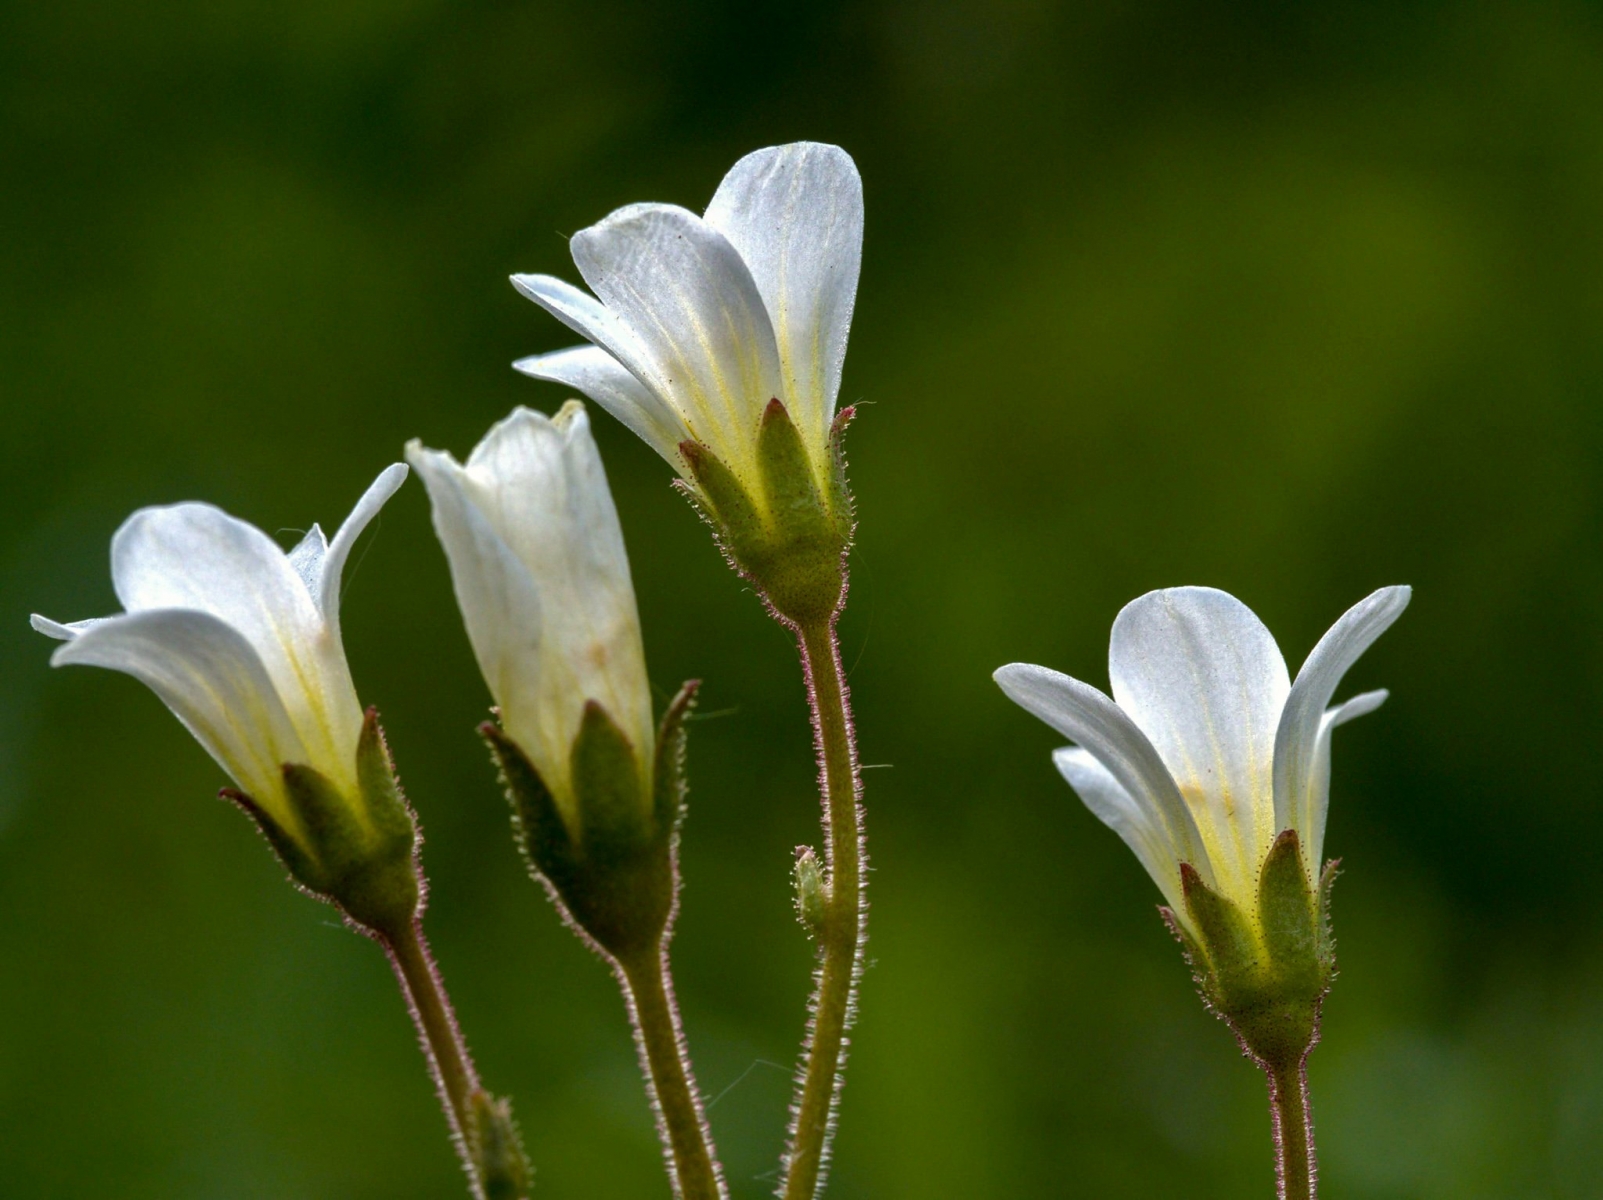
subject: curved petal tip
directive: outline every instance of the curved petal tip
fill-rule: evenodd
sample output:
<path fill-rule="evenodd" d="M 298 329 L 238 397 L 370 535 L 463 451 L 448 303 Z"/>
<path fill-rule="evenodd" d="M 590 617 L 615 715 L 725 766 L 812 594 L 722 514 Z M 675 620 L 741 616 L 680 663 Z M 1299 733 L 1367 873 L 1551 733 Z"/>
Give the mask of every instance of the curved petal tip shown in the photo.
<path fill-rule="evenodd" d="M 52 620 L 39 614 L 35 613 L 30 615 L 30 625 L 37 632 L 62 641 L 70 641 L 77 636 L 78 631 L 68 626 Z"/>

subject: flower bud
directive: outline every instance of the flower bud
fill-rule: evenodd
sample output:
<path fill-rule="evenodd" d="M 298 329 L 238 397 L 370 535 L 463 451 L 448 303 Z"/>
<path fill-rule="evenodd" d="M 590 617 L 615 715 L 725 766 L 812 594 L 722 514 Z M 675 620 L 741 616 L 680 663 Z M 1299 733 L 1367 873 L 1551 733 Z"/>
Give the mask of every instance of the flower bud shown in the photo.
<path fill-rule="evenodd" d="M 521 1137 L 508 1100 L 494 1096 L 480 1088 L 470 1096 L 470 1116 L 467 1137 L 469 1151 L 486 1200 L 520 1200 L 528 1195 L 532 1184 L 532 1173 L 523 1149 Z"/>
<path fill-rule="evenodd" d="M 829 889 L 816 853 L 811 846 L 798 847 L 794 869 L 796 893 L 796 907 L 798 919 L 815 941 L 823 932 L 829 909 Z"/>
<path fill-rule="evenodd" d="M 683 791 L 680 764 L 684 723 L 696 686 L 688 684 L 670 708 L 660 731 L 653 728 L 640 628 L 621 530 L 582 403 L 570 401 L 553 420 L 523 408 L 492 429 L 465 465 L 413 443 L 407 452 L 427 486 L 470 639 L 498 708 L 499 722 L 482 725 L 513 809 L 515 837 L 530 867 L 576 926 L 615 957 L 653 945 L 666 928 L 675 897 L 674 843 Z"/>

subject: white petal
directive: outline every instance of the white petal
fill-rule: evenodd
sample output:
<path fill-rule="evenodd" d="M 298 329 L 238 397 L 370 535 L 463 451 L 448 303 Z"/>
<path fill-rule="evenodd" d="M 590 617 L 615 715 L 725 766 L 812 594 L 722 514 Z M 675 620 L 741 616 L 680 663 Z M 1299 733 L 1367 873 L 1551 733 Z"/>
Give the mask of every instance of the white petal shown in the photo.
<path fill-rule="evenodd" d="M 118 531 L 112 541 L 112 572 L 115 591 L 130 614 L 153 609 L 189 609 L 212 614 L 241 635 L 260 659 L 305 747 L 309 762 L 341 782 L 351 779 L 362 715 L 337 636 L 329 630 L 304 582 L 284 552 L 260 530 L 207 504 L 188 503 L 137 511 Z"/>
<path fill-rule="evenodd" d="M 542 619 L 538 592 L 527 570 L 477 505 L 477 493 L 463 468 L 447 453 L 427 449 L 415 440 L 407 446 L 407 457 L 430 495 L 434 525 L 450 564 L 454 590 L 479 667 L 498 706 L 509 706 L 515 694 L 520 663 L 537 661 Z"/>
<path fill-rule="evenodd" d="M 58 640 L 71 641 L 91 628 L 117 618 L 96 618 L 65 624 L 54 621 L 39 614 L 30 614 L 30 625 L 35 631 Z"/>
<path fill-rule="evenodd" d="M 725 177 L 706 212 L 706 221 L 729 239 L 748 265 L 772 320 L 786 386 L 785 399 L 794 419 L 813 444 L 823 445 L 835 408 L 858 283 L 864 222 L 862 182 L 850 155 L 835 145 L 802 142 L 760 150 L 740 159 Z"/>
<path fill-rule="evenodd" d="M 1129 793 L 1095 757 L 1081 747 L 1066 747 L 1053 752 L 1054 764 L 1091 812 L 1119 835 L 1134 853 L 1164 894 L 1166 900 L 1177 913 L 1185 914 L 1184 898 L 1178 866 L 1164 832 L 1160 815 Z"/>
<path fill-rule="evenodd" d="M 402 463 L 395 463 L 384 469 L 364 493 L 339 529 L 328 547 L 320 577 L 320 588 L 316 594 L 324 620 L 337 642 L 340 635 L 339 613 L 343 571 L 352 548 L 361 534 L 386 503 L 404 483 L 408 474 L 408 467 Z"/>
<path fill-rule="evenodd" d="M 679 415 L 606 351 L 596 346 L 584 346 L 523 358 L 513 364 L 515 369 L 531 377 L 573 387 L 602 406 L 682 473 L 686 469 L 678 447 L 690 434 Z"/>
<path fill-rule="evenodd" d="M 693 213 L 671 205 L 639 204 L 621 209 L 571 238 L 574 262 L 594 292 L 651 354 L 654 373 L 643 373 L 621 355 L 614 355 L 675 407 L 693 435 L 712 449 L 738 474 L 748 475 L 760 415 L 769 400 L 784 395 L 772 321 L 744 260 L 724 236 Z"/>
<path fill-rule="evenodd" d="M 1361 694 L 1325 712 L 1322 716 L 1314 750 L 1313 765 L 1307 795 L 1307 810 L 1301 818 L 1304 823 L 1296 826 L 1303 837 L 1308 866 L 1316 872 L 1320 869 L 1327 819 L 1331 762 L 1331 733 L 1335 727 L 1379 709 L 1390 693 L 1382 689 Z"/>
<path fill-rule="evenodd" d="M 434 500 L 436 526 L 452 564 L 453 579 L 475 651 L 510 735 L 523 747 L 557 795 L 567 790 L 569 752 L 587 699 L 601 703 L 635 744 L 645 767 L 654 742 L 650 698 L 636 608 L 621 531 L 584 410 L 573 401 L 553 420 L 521 408 L 491 430 L 462 468 L 447 456 L 415 446 L 408 450 Z"/>
<path fill-rule="evenodd" d="M 572 329 L 610 355 L 666 404 L 670 403 L 669 382 L 660 375 L 656 362 L 649 349 L 619 317 L 594 297 L 556 277 L 546 275 L 516 274 L 510 277 L 514 287 Z"/>
<path fill-rule="evenodd" d="M 301 578 L 309 593 L 315 599 L 320 593 L 324 559 L 328 550 L 328 542 L 320 526 L 316 522 L 302 539 L 288 554 L 289 562 Z"/>
<path fill-rule="evenodd" d="M 637 608 L 620 523 L 583 405 L 571 401 L 552 419 L 522 408 L 492 430 L 470 457 L 466 473 L 479 487 L 476 497 L 492 524 L 528 569 L 540 593 L 544 620 L 542 638 L 543 704 L 555 697 L 571 703 L 572 689 L 603 704 L 640 749 L 650 748 L 654 737 Z M 577 730 L 577 713 L 562 722 L 563 754 Z M 558 685 L 561 672 L 572 677 L 565 688 Z"/>
<path fill-rule="evenodd" d="M 1074 678 L 1040 666 L 1015 663 L 999 668 L 992 676 L 1007 696 L 1092 754 L 1128 794 L 1142 798 L 1145 807 L 1157 816 L 1172 858 L 1192 864 L 1209 884 L 1215 883 L 1215 870 L 1196 826 L 1174 782 L 1149 739 L 1111 699 L 1097 689 Z"/>
<path fill-rule="evenodd" d="M 1151 740 L 1197 818 L 1197 824 L 1232 897 L 1250 893 L 1274 835 L 1273 762 L 1275 731 L 1290 686 L 1285 665 L 1274 639 L 1258 618 L 1237 599 L 1217 589 L 1190 587 L 1150 592 L 1127 605 L 1116 618 L 1110 641 L 1109 666 L 1114 698 Z"/>
<path fill-rule="evenodd" d="M 52 665 L 85 664 L 118 670 L 135 677 L 154 690 L 240 788 L 280 820 L 293 822 L 281 800 L 281 764 L 307 761 L 307 755 L 257 653 L 237 631 L 211 613 L 172 609 L 149 609 L 96 622 L 54 651 Z"/>
<path fill-rule="evenodd" d="M 1310 833 L 1317 826 L 1320 837 L 1309 836 L 1315 850 L 1322 844 L 1323 809 L 1328 800 L 1328 790 L 1315 787 L 1317 745 L 1325 711 L 1346 671 L 1401 614 L 1411 599 L 1411 589 L 1403 585 L 1376 590 L 1342 615 L 1310 653 L 1296 678 L 1278 727 L 1275 754 L 1275 790 L 1277 821 L 1280 828 L 1297 828 L 1300 833 Z"/>

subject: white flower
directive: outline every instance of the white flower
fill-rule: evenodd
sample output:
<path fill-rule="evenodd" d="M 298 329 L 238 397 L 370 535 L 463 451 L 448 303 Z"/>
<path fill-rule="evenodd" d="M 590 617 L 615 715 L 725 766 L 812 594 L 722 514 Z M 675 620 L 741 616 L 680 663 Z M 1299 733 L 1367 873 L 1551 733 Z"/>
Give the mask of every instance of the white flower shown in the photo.
<path fill-rule="evenodd" d="M 1407 607 L 1409 587 L 1381 588 L 1346 612 L 1313 649 L 1293 684 L 1272 634 L 1244 604 L 1220 590 L 1190 587 L 1150 592 L 1125 606 L 1114 622 L 1108 656 L 1113 699 L 1086 683 L 1040 666 L 1011 663 L 993 676 L 1009 697 L 1079 745 L 1056 751 L 1054 762 L 1091 811 L 1127 841 L 1177 913 L 1185 914 L 1179 866 L 1189 862 L 1207 883 L 1250 913 L 1257 912 L 1257 874 L 1277 834 L 1296 829 L 1308 868 L 1319 871 L 1328 801 L 1331 733 L 1335 726 L 1380 707 L 1386 691 L 1367 692 L 1327 709 L 1343 674 Z"/>
<path fill-rule="evenodd" d="M 851 157 L 836 146 L 804 142 L 761 150 L 742 158 L 725 177 L 703 217 L 675 205 L 638 203 L 619 210 L 571 238 L 572 258 L 595 297 L 551 276 L 514 275 L 514 286 L 593 344 L 524 359 L 514 365 L 529 376 L 570 385 L 597 402 L 650 444 L 688 480 L 692 477 L 678 446 L 688 440 L 707 448 L 759 496 L 755 451 L 759 420 L 770 400 L 781 400 L 800 433 L 821 487 L 829 478 L 829 439 L 858 281 L 863 229 L 862 183 Z"/>
<path fill-rule="evenodd" d="M 655 737 L 638 613 L 618 518 L 582 403 L 570 400 L 553 419 L 521 407 L 491 429 L 463 466 L 448 454 L 410 443 L 407 453 L 432 498 L 435 527 L 449 559 L 456 595 L 480 668 L 499 709 L 502 727 L 529 759 L 564 812 L 572 816 L 571 752 L 588 701 L 600 704 L 632 744 L 648 796 Z"/>
<path fill-rule="evenodd" d="M 299 833 L 300 822 L 285 794 L 282 768 L 286 763 L 314 767 L 346 797 L 357 796 L 356 754 L 363 718 L 344 652 L 339 617 L 341 574 L 355 540 L 408 475 L 404 464 L 393 464 L 378 476 L 330 543 L 316 524 L 288 555 L 264 532 L 206 503 L 188 503 L 142 509 L 126 520 L 111 542 L 113 587 L 126 612 L 115 616 L 63 625 L 34 614 L 33 628 L 65 642 L 52 656 L 52 665 L 85 664 L 120 670 L 149 685 L 244 792 L 285 829 Z"/>

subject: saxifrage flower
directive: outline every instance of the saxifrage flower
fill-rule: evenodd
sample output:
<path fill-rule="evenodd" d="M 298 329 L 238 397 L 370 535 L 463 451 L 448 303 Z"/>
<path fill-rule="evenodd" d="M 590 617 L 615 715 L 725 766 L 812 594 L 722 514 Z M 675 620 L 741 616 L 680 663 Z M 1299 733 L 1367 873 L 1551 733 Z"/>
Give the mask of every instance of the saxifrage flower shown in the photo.
<path fill-rule="evenodd" d="M 852 158 L 837 146 L 804 142 L 759 150 L 738 161 L 721 183 L 703 217 L 676 205 L 645 203 L 626 206 L 571 237 L 572 259 L 594 296 L 550 275 L 513 275 L 514 286 L 593 344 L 523 359 L 514 365 L 529 376 L 570 385 L 592 398 L 649 443 L 689 481 L 695 474 L 681 447 L 690 442 L 715 456 L 749 488 L 758 489 L 757 444 L 761 420 L 770 401 L 779 400 L 800 434 L 821 487 L 831 473 L 829 444 L 859 275 L 863 226 L 862 184 Z"/>
<path fill-rule="evenodd" d="M 113 586 L 125 613 L 65 625 L 34 614 L 34 629 L 65 642 L 52 656 L 52 665 L 86 664 L 123 671 L 148 685 L 196 737 L 250 801 L 296 843 L 310 844 L 287 767 L 315 771 L 353 811 L 362 807 L 357 755 L 365 723 L 344 651 L 339 615 L 342 574 L 355 540 L 407 477 L 407 466 L 397 463 L 380 473 L 330 542 L 316 524 L 288 554 L 260 529 L 203 502 L 140 509 L 124 523 L 111 540 Z"/>
<path fill-rule="evenodd" d="M 1407 607 L 1409 587 L 1381 588 L 1346 612 L 1316 645 L 1293 683 L 1276 642 L 1264 624 L 1240 600 L 1212 588 L 1189 587 L 1153 591 L 1128 604 L 1114 621 L 1108 654 L 1112 698 L 1091 685 L 1044 667 L 1014 663 L 998 669 L 994 678 L 1009 697 L 1077 744 L 1055 752 L 1054 762 L 1091 811 L 1126 840 L 1177 913 L 1185 914 L 1181 864 L 1188 864 L 1206 884 L 1253 914 L 1260 870 L 1278 834 L 1295 829 L 1312 872 L 1320 867 L 1329 791 L 1331 734 L 1336 726 L 1380 707 L 1388 693 L 1374 690 L 1327 708 L 1345 672 Z"/>

